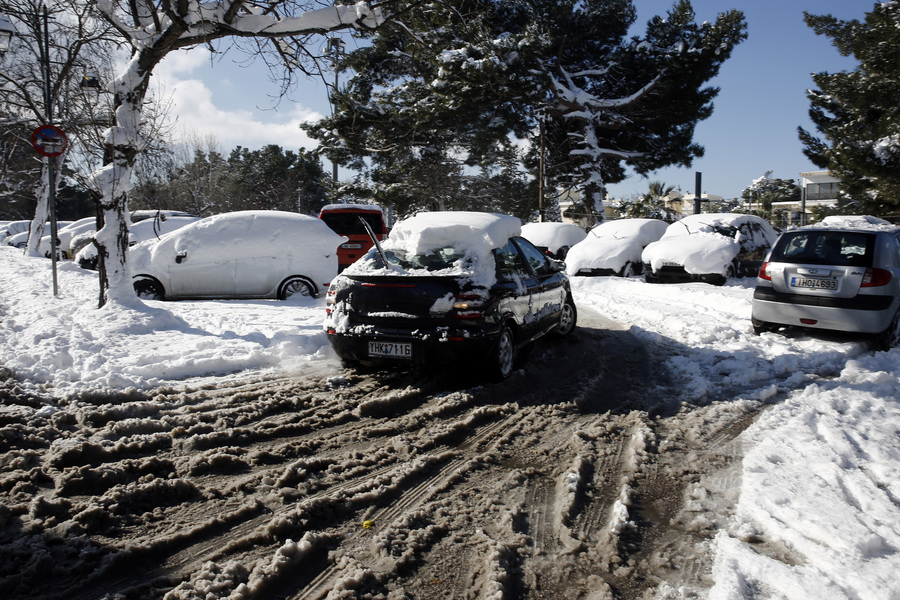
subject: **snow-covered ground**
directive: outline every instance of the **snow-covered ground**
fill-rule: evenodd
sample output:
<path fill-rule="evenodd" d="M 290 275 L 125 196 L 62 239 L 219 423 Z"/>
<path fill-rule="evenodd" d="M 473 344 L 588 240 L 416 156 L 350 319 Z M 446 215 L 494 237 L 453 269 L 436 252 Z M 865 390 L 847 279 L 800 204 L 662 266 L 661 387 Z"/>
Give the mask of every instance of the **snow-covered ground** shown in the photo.
<path fill-rule="evenodd" d="M 702 404 L 736 394 L 775 401 L 740 438 L 745 451 L 737 512 L 716 538 L 711 599 L 900 599 L 900 349 L 876 353 L 866 341 L 838 335 L 809 336 L 799 332 L 753 336 L 749 321 L 752 279 L 717 287 L 702 284 L 650 285 L 637 278 L 577 278 L 572 281 L 578 308 L 591 309 L 626 326 L 647 342 L 673 348 L 668 368 L 684 391 L 684 399 Z M 59 296 L 53 297 L 50 260 L 24 257 L 20 250 L 0 246 L 0 366 L 11 369 L 23 387 L 49 399 L 99 388 L 125 389 L 217 381 L 268 372 L 339 372 L 321 327 L 325 300 L 152 302 L 121 310 L 96 309 L 98 290 L 96 275 L 65 262 L 59 265 Z M 780 560 L 753 547 L 761 537 L 783 545 Z M 693 597 L 695 591 L 663 587 L 656 591 L 659 598 Z M 53 405 L 29 410 L 53 410 Z"/>

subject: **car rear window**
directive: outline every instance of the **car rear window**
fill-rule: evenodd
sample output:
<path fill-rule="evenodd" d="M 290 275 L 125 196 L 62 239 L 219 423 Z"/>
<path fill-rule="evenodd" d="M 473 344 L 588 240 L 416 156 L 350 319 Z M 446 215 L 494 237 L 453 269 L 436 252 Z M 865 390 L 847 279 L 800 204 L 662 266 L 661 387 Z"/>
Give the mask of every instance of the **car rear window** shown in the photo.
<path fill-rule="evenodd" d="M 774 247 L 770 258 L 771 262 L 786 262 L 808 264 L 863 267 L 871 265 L 876 235 L 858 232 L 804 230 L 784 233 Z"/>
<path fill-rule="evenodd" d="M 378 234 L 382 232 L 384 227 L 383 220 L 380 214 L 364 212 L 341 213 L 337 212 L 321 213 L 321 219 L 335 232 L 342 235 L 363 235 L 368 234 L 360 218 L 361 217 L 369 223 L 375 233 Z"/>

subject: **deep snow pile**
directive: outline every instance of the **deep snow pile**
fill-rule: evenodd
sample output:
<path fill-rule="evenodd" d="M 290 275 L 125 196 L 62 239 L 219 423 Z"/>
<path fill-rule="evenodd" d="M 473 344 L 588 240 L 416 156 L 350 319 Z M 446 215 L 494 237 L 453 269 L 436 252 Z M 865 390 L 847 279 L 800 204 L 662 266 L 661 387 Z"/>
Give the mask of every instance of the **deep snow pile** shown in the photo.
<path fill-rule="evenodd" d="M 707 597 L 717 599 L 783 598 L 816 600 L 840 598 L 897 600 L 900 596 L 900 474 L 900 349 L 874 353 L 867 341 L 835 335 L 810 336 L 800 332 L 753 336 L 749 321 L 753 281 L 745 280 L 719 288 L 702 284 L 648 285 L 638 278 L 574 278 L 574 296 L 580 309 L 593 309 L 632 328 L 637 335 L 671 350 L 668 368 L 689 399 L 699 405 L 740 397 L 774 400 L 770 409 L 740 437 L 744 448 L 742 481 L 736 516 L 720 531 L 715 546 L 714 582 Z M 324 300 L 149 303 L 120 311 L 96 310 L 97 275 L 63 262 L 59 269 L 60 295 L 52 297 L 50 261 L 22 256 L 19 250 L 0 246 L 0 365 L 11 369 L 24 387 L 43 393 L 49 406 L 14 410 L 53 410 L 53 398 L 92 388 L 139 388 L 269 370 L 339 369 L 322 331 Z M 755 547 L 761 537 L 781 543 L 780 552 Z M 664 586 L 657 591 L 658 598 L 681 598 L 682 591 Z M 691 501 L 704 502 L 700 489 Z"/>

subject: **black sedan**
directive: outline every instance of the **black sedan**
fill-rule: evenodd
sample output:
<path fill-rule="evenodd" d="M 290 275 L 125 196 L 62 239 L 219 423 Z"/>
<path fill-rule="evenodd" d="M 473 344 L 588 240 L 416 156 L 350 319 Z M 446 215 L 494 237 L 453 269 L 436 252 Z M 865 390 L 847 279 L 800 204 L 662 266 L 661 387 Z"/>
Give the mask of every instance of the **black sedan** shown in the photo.
<path fill-rule="evenodd" d="M 327 313 L 324 326 L 333 348 L 346 366 L 406 364 L 417 365 L 442 365 L 462 362 L 486 368 L 488 375 L 497 380 L 510 376 L 520 351 L 548 333 L 563 337 L 575 330 L 576 310 L 563 264 L 548 258 L 520 235 L 521 225 L 517 217 L 475 212 L 433 212 L 419 214 L 396 225 L 388 238 L 332 281 L 327 296 Z"/>

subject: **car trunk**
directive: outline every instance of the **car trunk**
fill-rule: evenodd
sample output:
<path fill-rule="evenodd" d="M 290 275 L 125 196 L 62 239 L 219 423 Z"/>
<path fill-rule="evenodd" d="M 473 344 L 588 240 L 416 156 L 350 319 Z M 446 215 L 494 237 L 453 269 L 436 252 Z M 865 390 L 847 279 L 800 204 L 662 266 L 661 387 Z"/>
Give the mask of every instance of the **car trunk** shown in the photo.
<path fill-rule="evenodd" d="M 874 236 L 856 232 L 812 231 L 797 231 L 784 236 L 773 251 L 768 270 L 775 292 L 835 298 L 853 298 L 859 293 L 867 273 L 867 266 L 871 265 L 874 248 Z"/>
<path fill-rule="evenodd" d="M 783 267 L 782 273 L 774 272 L 770 267 L 769 272 L 772 278 L 773 289 L 778 292 L 815 296 L 823 296 L 843 298 L 850 298 L 858 295 L 866 270 L 862 267 L 803 265 L 788 264 Z"/>
<path fill-rule="evenodd" d="M 355 276 L 349 277 L 350 285 L 337 291 L 335 300 L 339 302 L 345 298 L 349 304 L 349 325 L 375 325 L 405 329 L 413 329 L 417 327 L 436 327 L 465 316 L 466 312 L 453 308 L 460 296 L 476 296 L 469 299 L 475 300 L 477 295 L 461 293 L 459 280 L 454 277 L 440 277 L 380 276 L 376 277 Z M 365 289 L 365 293 L 354 294 L 355 289 Z"/>

